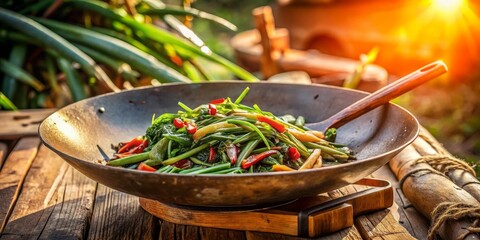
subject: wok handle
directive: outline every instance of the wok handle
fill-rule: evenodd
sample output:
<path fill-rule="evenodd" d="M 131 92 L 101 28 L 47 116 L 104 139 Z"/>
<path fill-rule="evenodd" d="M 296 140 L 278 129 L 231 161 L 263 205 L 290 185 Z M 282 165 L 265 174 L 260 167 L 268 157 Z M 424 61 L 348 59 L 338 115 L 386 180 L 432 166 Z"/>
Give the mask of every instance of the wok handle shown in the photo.
<path fill-rule="evenodd" d="M 365 178 L 353 184 L 368 186 L 371 188 L 337 198 L 321 204 L 303 210 L 298 213 L 298 236 L 303 237 L 315 237 L 310 234 L 309 223 L 309 217 L 313 214 L 339 205 L 344 203 L 348 203 L 352 205 L 354 218 L 355 217 L 365 213 L 387 208 L 393 205 L 393 189 L 391 183 L 387 180 L 371 178 Z"/>
<path fill-rule="evenodd" d="M 382 88 L 356 102 L 325 120 L 319 123 L 323 131 L 333 127 L 337 128 L 354 119 L 382 105 L 387 103 L 391 100 L 439 76 L 448 71 L 447 67 L 443 61 L 440 60 L 429 64 L 413 72 Z"/>

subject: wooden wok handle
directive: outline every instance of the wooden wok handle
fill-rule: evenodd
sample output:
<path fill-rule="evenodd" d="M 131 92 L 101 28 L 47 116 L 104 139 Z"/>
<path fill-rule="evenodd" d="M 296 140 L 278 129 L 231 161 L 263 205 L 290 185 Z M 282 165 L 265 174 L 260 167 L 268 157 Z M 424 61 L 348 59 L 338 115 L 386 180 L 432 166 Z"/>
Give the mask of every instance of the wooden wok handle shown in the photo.
<path fill-rule="evenodd" d="M 382 88 L 342 110 L 320 123 L 319 124 L 324 131 L 332 127 L 337 128 L 354 119 L 380 106 L 401 95 L 434 78 L 439 76 L 448 71 L 447 67 L 443 61 L 440 60 L 429 64 L 394 82 Z"/>

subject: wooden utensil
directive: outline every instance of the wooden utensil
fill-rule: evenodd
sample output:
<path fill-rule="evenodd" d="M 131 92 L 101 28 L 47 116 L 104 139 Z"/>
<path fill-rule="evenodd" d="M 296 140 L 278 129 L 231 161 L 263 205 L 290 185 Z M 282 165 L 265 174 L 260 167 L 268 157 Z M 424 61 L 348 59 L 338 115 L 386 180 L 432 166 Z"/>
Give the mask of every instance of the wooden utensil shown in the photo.
<path fill-rule="evenodd" d="M 337 128 L 358 117 L 382 105 L 387 103 L 391 100 L 439 76 L 448 71 L 447 67 L 443 61 L 440 60 L 429 64 L 397 80 L 393 83 L 386 86 L 363 98 L 321 122 L 309 124 L 307 126 L 313 129 L 324 131 L 330 128 Z"/>

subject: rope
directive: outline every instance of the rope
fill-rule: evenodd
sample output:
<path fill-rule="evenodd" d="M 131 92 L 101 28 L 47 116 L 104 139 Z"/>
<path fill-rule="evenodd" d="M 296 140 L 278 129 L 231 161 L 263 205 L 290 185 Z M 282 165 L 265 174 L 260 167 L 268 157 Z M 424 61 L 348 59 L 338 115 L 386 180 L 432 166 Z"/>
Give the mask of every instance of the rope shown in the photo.
<path fill-rule="evenodd" d="M 431 215 L 432 223 L 430 228 L 428 232 L 428 239 L 431 240 L 436 239 L 436 234 L 439 229 L 442 225 L 448 221 L 453 220 L 465 219 L 470 220 L 474 219 L 472 225 L 466 228 L 465 227 L 466 232 L 457 238 L 460 239 L 464 239 L 468 235 L 472 233 L 480 233 L 480 206 L 475 206 L 467 204 L 461 203 L 449 202 L 445 202 L 438 205 L 434 210 Z"/>
<path fill-rule="evenodd" d="M 444 177 L 447 178 L 444 174 L 440 172 L 430 168 L 417 168 L 419 169 L 415 169 L 405 174 L 399 181 L 399 185 L 401 190 L 403 191 L 403 185 L 406 179 L 414 174 L 424 171 L 426 173 L 416 175 L 415 177 L 419 177 L 428 174 L 436 174 Z"/>
<path fill-rule="evenodd" d="M 419 163 L 426 163 L 445 174 L 452 170 L 462 170 L 468 172 L 474 176 L 476 176 L 474 169 L 470 167 L 467 163 L 461 160 L 451 156 L 447 155 L 430 155 L 428 156 L 424 156 L 420 158 L 416 161 L 417 165 Z"/>
<path fill-rule="evenodd" d="M 444 167 L 442 172 L 445 174 L 452 170 L 458 169 L 463 170 L 470 173 L 474 176 L 476 176 L 475 170 L 466 162 L 454 157 L 438 142 L 430 136 L 428 132 L 420 131 L 419 136 L 429 144 L 439 154 L 428 157 L 431 159 L 426 159 L 426 163 L 430 164 L 430 165 L 438 170 Z"/>

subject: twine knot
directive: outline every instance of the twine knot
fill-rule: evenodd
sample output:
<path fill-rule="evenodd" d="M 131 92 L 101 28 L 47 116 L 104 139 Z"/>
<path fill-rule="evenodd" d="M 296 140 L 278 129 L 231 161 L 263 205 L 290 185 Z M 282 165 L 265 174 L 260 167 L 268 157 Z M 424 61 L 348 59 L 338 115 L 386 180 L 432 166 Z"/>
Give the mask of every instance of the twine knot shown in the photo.
<path fill-rule="evenodd" d="M 448 221 L 453 220 L 465 219 L 470 220 L 473 222 L 471 226 L 466 228 L 467 231 L 457 239 L 464 239 L 468 234 L 475 233 L 480 233 L 480 206 L 476 206 L 462 203 L 449 202 L 445 202 L 440 204 L 436 207 L 432 213 L 431 217 L 432 221 L 431 226 L 428 232 L 428 239 L 431 240 L 436 239 L 436 234 L 438 230 L 442 225 Z"/>

